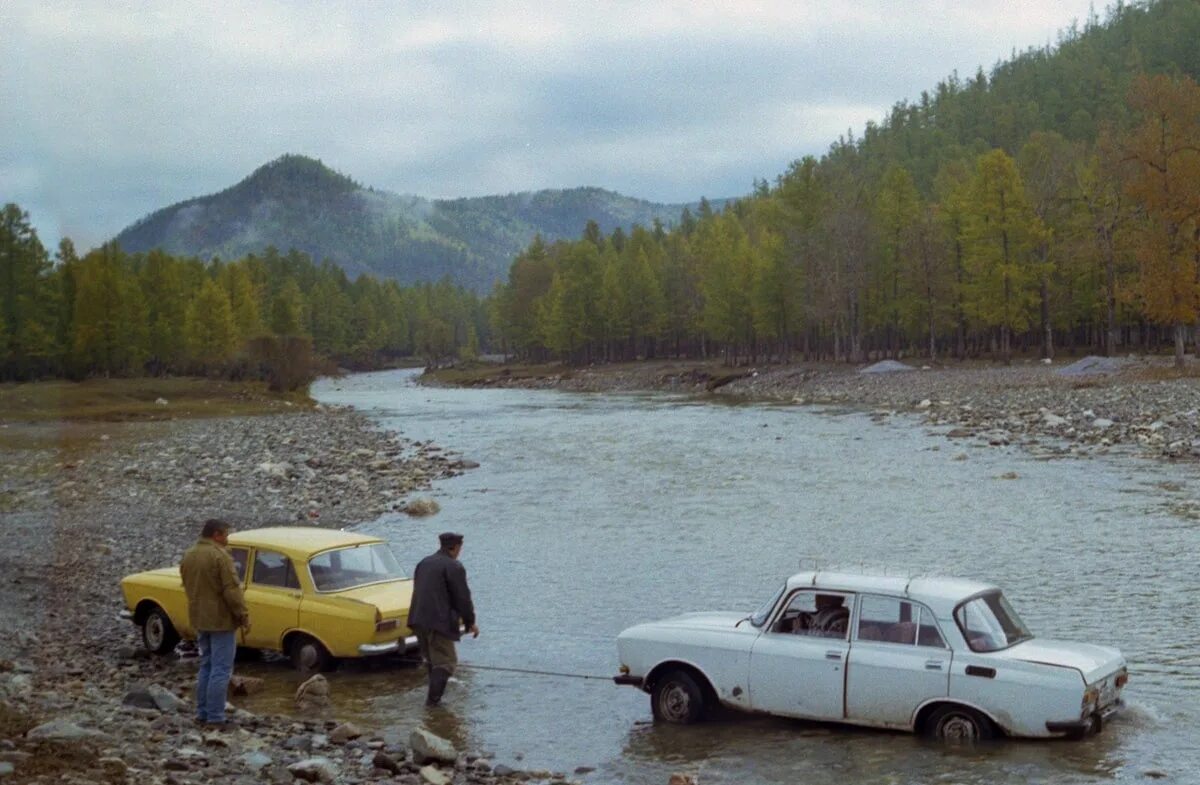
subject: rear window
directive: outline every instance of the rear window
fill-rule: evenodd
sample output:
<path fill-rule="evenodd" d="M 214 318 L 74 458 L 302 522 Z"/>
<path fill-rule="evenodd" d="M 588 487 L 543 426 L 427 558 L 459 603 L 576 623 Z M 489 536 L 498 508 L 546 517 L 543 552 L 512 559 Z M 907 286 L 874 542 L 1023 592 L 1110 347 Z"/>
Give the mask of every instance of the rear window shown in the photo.
<path fill-rule="evenodd" d="M 384 543 L 373 543 L 325 552 L 313 557 L 309 562 L 309 568 L 315 588 L 323 592 L 344 590 L 374 583 L 406 578 L 390 549 Z"/>

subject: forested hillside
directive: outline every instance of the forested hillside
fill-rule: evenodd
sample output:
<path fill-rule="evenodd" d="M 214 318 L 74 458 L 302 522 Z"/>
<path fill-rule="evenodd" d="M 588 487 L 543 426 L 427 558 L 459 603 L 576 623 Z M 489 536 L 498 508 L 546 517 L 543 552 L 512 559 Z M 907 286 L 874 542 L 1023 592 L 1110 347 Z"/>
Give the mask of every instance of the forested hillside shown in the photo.
<path fill-rule="evenodd" d="M 317 260 L 330 259 L 353 276 L 365 273 L 407 284 L 448 278 L 481 293 L 503 278 L 511 259 L 537 234 L 552 239 L 574 237 L 589 218 L 595 220 L 607 231 L 644 224 L 677 222 L 683 206 L 658 205 L 592 187 L 454 200 L 431 200 L 366 188 L 312 159 L 296 155 L 286 155 L 262 167 L 238 184 L 217 194 L 196 198 L 157 211 L 119 233 L 115 240 L 129 253 L 158 249 L 180 256 L 234 259 L 272 247 L 298 250 Z"/>
<path fill-rule="evenodd" d="M 774 181 L 720 212 L 703 208 L 672 230 L 603 233 L 595 225 L 577 242 L 533 243 L 517 258 L 491 303 L 495 338 L 531 359 L 558 356 L 573 362 L 670 354 L 705 357 L 722 352 L 730 362 L 795 356 L 856 361 L 885 356 L 991 356 L 1008 361 L 1017 350 L 1049 356 L 1062 349 L 1114 352 L 1173 344 L 1179 363 L 1200 315 L 1200 57 L 1200 4 L 1192 0 L 1157 0 L 1114 5 L 1103 22 L 1096 17 L 1063 32 L 1056 47 L 1028 50 L 966 80 L 953 75 L 916 100 L 899 102 L 881 124 L 870 124 L 860 138 L 839 138 L 824 156 L 800 159 Z"/>
<path fill-rule="evenodd" d="M 449 358 L 474 355 L 487 337 L 486 310 L 477 295 L 446 280 L 405 287 L 365 275 L 353 279 L 331 262 L 318 265 L 298 250 L 283 255 L 272 248 L 228 262 L 207 262 L 157 251 L 130 255 L 111 242 L 79 258 L 71 242 L 63 239 L 52 261 L 22 209 L 9 203 L 0 212 L 0 380 L 62 376 L 131 375 L 179 373 L 240 378 L 265 378 L 281 390 L 303 386 L 325 360 L 360 367 L 373 367 L 397 357 L 419 356 L 432 365 Z"/>

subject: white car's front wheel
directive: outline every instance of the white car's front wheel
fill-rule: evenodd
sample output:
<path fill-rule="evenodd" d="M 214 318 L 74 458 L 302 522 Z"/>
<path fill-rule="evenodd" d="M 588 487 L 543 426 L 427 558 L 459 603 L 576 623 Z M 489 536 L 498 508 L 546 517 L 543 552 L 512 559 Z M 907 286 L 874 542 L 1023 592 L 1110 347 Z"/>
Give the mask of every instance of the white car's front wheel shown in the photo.
<path fill-rule="evenodd" d="M 651 694 L 652 712 L 656 720 L 676 724 L 692 724 L 702 717 L 704 709 L 704 693 L 691 675 L 682 670 L 673 670 L 664 674 L 656 680 Z"/>

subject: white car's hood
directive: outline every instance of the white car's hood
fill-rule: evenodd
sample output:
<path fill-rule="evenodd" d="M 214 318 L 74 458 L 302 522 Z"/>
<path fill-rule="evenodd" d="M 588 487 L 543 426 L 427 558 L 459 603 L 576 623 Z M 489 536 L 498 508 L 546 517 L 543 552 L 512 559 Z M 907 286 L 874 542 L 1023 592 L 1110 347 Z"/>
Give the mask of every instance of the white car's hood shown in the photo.
<path fill-rule="evenodd" d="M 1074 668 L 1080 671 L 1088 684 L 1109 675 L 1125 664 L 1124 659 L 1119 650 L 1109 647 L 1074 642 L 1035 638 L 994 653 L 999 658 L 1049 664 Z"/>

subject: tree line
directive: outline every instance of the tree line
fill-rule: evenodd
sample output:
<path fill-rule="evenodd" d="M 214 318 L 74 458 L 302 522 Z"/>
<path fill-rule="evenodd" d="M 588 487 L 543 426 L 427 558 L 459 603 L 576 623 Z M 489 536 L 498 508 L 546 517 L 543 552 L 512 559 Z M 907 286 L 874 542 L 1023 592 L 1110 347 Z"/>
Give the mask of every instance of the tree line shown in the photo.
<path fill-rule="evenodd" d="M 755 193 L 717 213 L 702 203 L 697 216 L 685 211 L 675 228 L 651 227 L 601 237 L 593 223 L 578 241 L 546 244 L 538 237 L 515 261 L 490 303 L 494 342 L 523 358 L 577 363 L 656 356 L 723 357 L 731 363 L 796 357 L 858 362 L 883 357 L 991 356 L 1008 362 L 1020 350 L 1051 358 L 1057 349 L 1114 352 L 1173 344 L 1179 365 L 1200 315 L 1200 88 L 1186 70 L 1200 70 L 1192 35 L 1200 32 L 1200 3 L 1162 1 L 1113 7 L 1107 25 L 1090 18 L 1085 29 L 1064 32 L 1057 49 L 1031 50 L 964 84 L 954 77 L 915 105 L 900 103 L 881 127 L 870 123 L 862 139 L 840 138 L 823 157 L 798 160 L 773 183 L 756 183 Z M 1142 67 L 1154 59 L 1167 73 L 1149 74 Z"/>
<path fill-rule="evenodd" d="M 107 243 L 79 258 L 70 239 L 62 239 L 52 259 L 19 206 L 7 203 L 0 212 L 0 379 L 17 380 L 59 376 L 74 378 L 101 375 L 190 374 L 269 379 L 275 387 L 294 389 L 306 383 L 323 362 L 362 368 L 376 367 L 397 358 L 416 356 L 433 365 L 454 357 L 473 356 L 487 339 L 486 308 L 476 295 L 448 281 L 405 287 L 363 275 L 353 281 L 333 263 L 317 264 L 300 251 L 282 254 L 273 248 L 228 263 L 176 257 L 157 250 L 142 254 L 125 254 L 117 243 Z"/>

